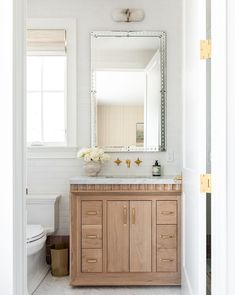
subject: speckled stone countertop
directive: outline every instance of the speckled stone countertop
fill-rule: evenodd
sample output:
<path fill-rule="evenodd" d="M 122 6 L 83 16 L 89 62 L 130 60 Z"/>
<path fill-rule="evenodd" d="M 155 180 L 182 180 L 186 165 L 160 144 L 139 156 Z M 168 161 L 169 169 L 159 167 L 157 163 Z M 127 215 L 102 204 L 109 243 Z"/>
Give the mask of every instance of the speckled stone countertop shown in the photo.
<path fill-rule="evenodd" d="M 78 177 L 74 177 L 70 179 L 70 184 L 181 184 L 181 180 L 175 180 L 174 177 L 176 176 L 165 176 L 155 177 L 135 176 L 106 176 L 88 177 L 84 177 L 80 176 Z"/>

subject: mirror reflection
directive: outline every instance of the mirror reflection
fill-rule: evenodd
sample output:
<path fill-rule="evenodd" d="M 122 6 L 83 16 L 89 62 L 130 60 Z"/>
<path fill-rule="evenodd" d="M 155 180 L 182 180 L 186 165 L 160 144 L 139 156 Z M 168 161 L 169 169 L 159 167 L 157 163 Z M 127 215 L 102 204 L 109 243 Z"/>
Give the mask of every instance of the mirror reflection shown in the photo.
<path fill-rule="evenodd" d="M 101 146 L 107 149 L 122 150 L 165 150 L 165 121 L 164 56 L 165 56 L 164 45 L 165 37 L 163 33 L 144 33 L 140 34 L 134 33 L 119 33 L 116 37 L 114 33 L 107 35 L 100 33 L 93 33 L 92 38 L 92 88 L 93 118 L 92 122 L 93 128 L 92 137 L 94 146 Z"/>

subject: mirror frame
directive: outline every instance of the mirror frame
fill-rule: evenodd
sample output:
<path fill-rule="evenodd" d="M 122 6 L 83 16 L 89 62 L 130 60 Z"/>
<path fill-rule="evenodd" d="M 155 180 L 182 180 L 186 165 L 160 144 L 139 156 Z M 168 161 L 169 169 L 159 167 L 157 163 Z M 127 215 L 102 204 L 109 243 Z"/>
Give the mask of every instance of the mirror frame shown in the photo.
<path fill-rule="evenodd" d="M 120 147 L 116 146 L 113 147 L 109 146 L 104 146 L 102 147 L 105 151 L 110 152 L 157 152 L 166 151 L 166 139 L 167 131 L 166 133 L 167 111 L 167 54 L 166 33 L 163 31 L 95 31 L 90 33 L 91 43 L 91 68 L 90 66 L 91 74 L 91 146 L 94 147 L 96 146 L 96 142 L 97 134 L 96 128 L 97 124 L 96 111 L 97 104 L 96 103 L 96 91 L 95 78 L 93 73 L 92 56 L 92 50 L 94 46 L 94 38 L 115 37 L 154 37 L 160 39 L 161 67 L 161 123 L 160 121 L 161 128 L 160 145 L 156 147 L 137 147 L 129 146 L 125 147 L 121 146 Z"/>

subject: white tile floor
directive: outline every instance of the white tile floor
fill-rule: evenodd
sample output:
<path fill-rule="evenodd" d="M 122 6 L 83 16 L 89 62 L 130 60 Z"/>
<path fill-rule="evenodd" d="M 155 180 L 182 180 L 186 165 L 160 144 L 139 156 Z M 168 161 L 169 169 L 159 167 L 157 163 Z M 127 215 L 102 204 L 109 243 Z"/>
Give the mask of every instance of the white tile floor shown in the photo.
<path fill-rule="evenodd" d="M 49 273 L 34 294 L 35 295 L 94 295 L 181 295 L 181 288 L 179 287 L 120 287 L 89 287 L 73 288 L 69 286 L 69 277 L 60 278 L 52 277 L 50 273 Z"/>

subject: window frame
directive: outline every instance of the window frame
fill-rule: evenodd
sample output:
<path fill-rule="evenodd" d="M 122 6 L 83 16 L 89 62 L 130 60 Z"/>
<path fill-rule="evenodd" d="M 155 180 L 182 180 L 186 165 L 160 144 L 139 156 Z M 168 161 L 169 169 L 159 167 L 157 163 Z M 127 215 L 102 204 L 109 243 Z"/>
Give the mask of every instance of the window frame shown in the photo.
<path fill-rule="evenodd" d="M 42 145 L 38 146 L 33 144 L 27 143 L 28 158 L 51 158 L 52 156 L 51 151 L 56 148 L 57 154 L 59 157 L 68 156 L 69 151 L 71 151 L 71 156 L 74 155 L 74 150 L 77 146 L 77 78 L 77 66 L 76 51 L 77 47 L 76 36 L 76 19 L 66 18 L 54 19 L 56 18 L 31 18 L 27 20 L 27 29 L 64 29 L 66 32 L 66 62 L 67 66 L 66 71 L 66 80 L 65 95 L 66 93 L 65 102 L 65 124 L 66 128 L 65 143 L 46 143 Z"/>

